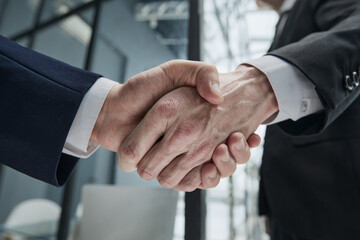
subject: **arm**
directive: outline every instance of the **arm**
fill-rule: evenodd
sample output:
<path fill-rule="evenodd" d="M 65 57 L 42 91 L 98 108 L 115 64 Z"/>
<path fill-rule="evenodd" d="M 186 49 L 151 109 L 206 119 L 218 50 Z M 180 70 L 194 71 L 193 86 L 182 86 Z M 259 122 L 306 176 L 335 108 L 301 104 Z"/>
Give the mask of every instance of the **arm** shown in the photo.
<path fill-rule="evenodd" d="M 83 99 L 89 90 L 101 76 L 97 74 L 78 69 L 56 60 L 22 47 L 11 41 L 0 36 L 0 70 L 1 74 L 0 89 L 0 109 L 4 115 L 0 121 L 0 162 L 6 165 L 31 176 L 55 185 L 63 185 L 77 162 L 77 158 L 62 153 L 66 138 Z M 167 63 L 153 70 L 151 79 L 142 79 L 143 74 L 123 86 L 117 85 L 114 89 L 125 89 L 123 97 L 116 96 L 118 101 L 132 100 L 131 108 L 116 108 L 125 112 L 133 110 L 130 114 L 132 121 L 143 115 L 140 111 L 144 111 L 152 104 L 151 102 L 162 96 L 168 91 L 182 85 L 197 86 L 200 94 L 213 103 L 218 103 L 222 101 L 222 96 L 216 91 L 217 73 L 215 66 L 200 63 L 183 62 L 175 66 L 177 71 L 171 71 L 174 62 Z M 129 121 L 121 122 L 128 126 L 134 123 Z M 96 137 L 102 137 L 98 133 Z M 129 91 L 134 91 L 132 95 Z"/>
<path fill-rule="evenodd" d="M 137 167 L 140 175 L 146 179 L 158 178 L 159 182 L 166 187 L 172 187 L 181 182 L 187 171 L 207 161 L 215 145 L 225 141 L 227 135 L 234 131 L 239 131 L 248 136 L 249 132 L 254 131 L 258 125 L 278 111 L 278 107 L 274 93 L 266 77 L 256 69 L 242 66 L 234 72 L 221 76 L 225 84 L 221 87 L 225 95 L 225 102 L 215 110 L 209 110 L 194 99 L 192 104 L 181 98 L 179 94 L 172 93 L 155 105 L 140 124 L 122 144 L 119 154 L 119 164 L 123 169 L 132 170 Z M 316 33 L 300 41 L 270 53 L 296 66 L 313 82 L 322 101 L 324 99 L 322 92 L 329 94 L 329 102 L 336 100 L 336 96 L 349 96 L 348 100 L 339 102 L 348 104 L 357 97 L 347 91 L 343 86 L 343 78 L 339 72 L 340 65 L 352 56 L 349 52 L 357 52 L 358 40 L 348 39 L 349 34 L 359 30 L 358 10 L 354 9 L 354 1 L 327 1 L 317 11 L 317 21 L 323 21 L 325 17 L 333 18 L 332 24 L 325 24 L 321 27 L 333 28 L 327 32 Z M 293 129 L 289 128 L 288 123 L 282 124 L 282 127 L 295 134 L 313 133 L 321 130 L 333 121 L 335 115 L 341 108 L 330 110 L 328 104 L 325 108 L 326 118 L 320 119 L 319 114 L 313 114 L 297 121 Z M 326 73 L 322 75 L 318 73 L 329 65 L 328 58 L 330 61 L 330 65 L 336 61 L 339 68 L 332 68 L 333 77 Z M 291 56 L 294 61 L 299 60 L 299 64 L 295 64 L 284 56 Z M 357 68 L 357 62 L 346 71 L 350 72 Z M 335 46 L 341 48 L 343 52 L 331 51 Z M 311 74 L 318 75 L 318 82 L 311 78 Z M 348 5 L 340 11 L 337 7 L 343 4 Z M 303 70 L 300 63 L 307 65 L 309 69 Z M 321 54 L 309 55 L 303 53 L 316 53 L 318 49 Z M 221 114 L 216 110 L 226 110 Z M 345 55 L 339 58 L 337 54 L 342 56 L 345 50 Z M 187 106 L 186 111 L 181 105 Z M 156 118 L 162 115 L 162 119 Z M 332 22 L 326 19 L 327 23 Z M 348 16 L 344 21 L 344 16 Z M 344 44 L 349 40 L 349 44 Z M 303 49 L 302 45 L 307 45 Z M 335 90 L 336 94 L 331 94 Z M 151 125 L 151 130 L 147 127 Z M 161 141 L 157 141 L 161 136 Z"/>
<path fill-rule="evenodd" d="M 307 116 L 311 114 L 320 112 L 323 108 L 322 104 L 315 90 L 315 87 L 311 81 L 305 77 L 305 75 L 297 68 L 286 62 L 274 56 L 267 55 L 257 59 L 250 60 L 244 63 L 255 67 L 266 75 L 271 85 L 277 100 L 279 108 L 279 112 L 277 113 L 265 122 L 267 124 L 274 124 L 289 119 L 296 121 L 303 117 Z"/>
<path fill-rule="evenodd" d="M 135 76 L 123 85 L 116 85 L 110 92 L 107 97 L 99 115 L 92 133 L 91 138 L 92 145 L 100 145 L 112 151 L 117 151 L 123 141 L 140 122 L 143 118 L 148 110 L 157 102 L 159 98 L 171 90 L 179 86 L 197 84 L 199 92 L 209 100 L 211 97 L 216 100 L 209 87 L 210 83 L 218 81 L 216 69 L 212 66 L 204 63 L 196 62 L 182 61 L 176 60 L 164 64 Z M 259 137 L 253 134 L 249 134 L 248 144 L 243 134 L 237 133 L 229 138 L 227 145 L 223 144 L 219 146 L 213 157 L 214 162 L 210 162 L 193 170 L 189 169 L 187 176 L 183 182 L 174 187 L 178 190 L 182 190 L 191 191 L 198 187 L 205 188 L 215 187 L 218 184 L 220 177 L 225 177 L 230 175 L 236 170 L 236 163 L 244 162 L 248 160 L 250 156 L 250 147 L 256 147 L 260 142 Z M 241 143 L 244 147 L 238 150 L 234 148 Z M 228 147 L 234 150 L 235 155 L 230 154 Z M 148 127 L 156 126 L 155 122 Z"/>
<path fill-rule="evenodd" d="M 61 152 L 69 129 L 76 114 L 83 97 L 88 90 L 101 75 L 84 71 L 24 48 L 0 36 L 0 108 L 3 115 L 0 120 L 0 159 L 1 163 L 34 177 L 55 185 L 62 185 L 78 160 Z"/>
<path fill-rule="evenodd" d="M 319 30 L 315 33 L 309 35 L 299 41 L 271 52 L 268 54 L 281 58 L 296 67 L 316 86 L 316 90 L 320 98 L 324 105 L 324 111 L 320 114 L 314 114 L 307 117 L 303 118 L 296 122 L 288 121 L 279 124 L 286 132 L 297 135 L 318 133 L 323 130 L 344 112 L 357 98 L 360 91 L 359 87 L 355 87 L 351 92 L 345 88 L 345 78 L 348 74 L 352 78 L 352 72 L 359 72 L 360 20 L 360 3 L 357 1 L 350 1 L 335 0 L 331 1 L 324 1 L 316 7 L 312 8 L 311 12 L 314 16 L 315 23 Z"/>

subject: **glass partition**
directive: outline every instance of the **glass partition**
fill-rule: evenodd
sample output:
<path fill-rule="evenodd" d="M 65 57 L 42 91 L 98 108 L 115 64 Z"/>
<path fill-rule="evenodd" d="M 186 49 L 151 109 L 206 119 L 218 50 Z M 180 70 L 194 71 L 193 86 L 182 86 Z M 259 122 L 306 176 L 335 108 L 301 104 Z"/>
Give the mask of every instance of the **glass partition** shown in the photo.
<path fill-rule="evenodd" d="M 94 37 L 94 49 L 88 49 L 92 40 L 95 13 L 97 9 L 97 1 L 89 0 L 56 0 L 52 1 L 36 0 L 0 0 L 0 34 L 4 36 L 15 40 L 25 46 L 52 57 L 77 67 L 84 68 L 90 54 L 92 56 L 89 70 L 99 73 L 112 80 L 123 83 L 132 76 L 136 74 L 172 59 L 187 57 L 187 30 L 189 14 L 188 1 L 176 1 L 122 0 L 117 1 L 103 0 L 99 9 L 99 17 Z M 156 189 L 160 187 L 155 181 L 149 182 L 143 180 L 134 173 L 128 174 L 121 171 L 116 164 L 116 154 L 100 148 L 96 153 L 89 158 L 80 161 L 70 182 L 73 187 L 57 188 L 33 179 L 2 165 L 0 189 L 0 221 L 2 233 L 7 230 L 13 234 L 17 232 L 26 236 L 22 229 L 6 227 L 7 220 L 16 206 L 27 200 L 36 199 L 47 199 L 60 207 L 66 205 L 68 222 L 81 218 L 81 189 L 86 184 L 112 184 L 124 186 L 146 186 Z M 183 237 L 184 231 L 181 216 L 185 204 L 179 204 L 179 212 L 176 225 L 178 226 L 175 235 Z M 52 228 L 51 232 L 45 232 L 51 239 L 55 239 L 57 235 L 56 228 Z M 61 215 L 53 218 L 57 221 L 65 216 Z M 70 193 L 71 198 L 63 197 Z M 71 223 L 67 230 L 71 232 Z M 180 202 L 184 198 L 180 195 Z"/>
<path fill-rule="evenodd" d="M 266 9 L 258 9 L 255 0 L 204 0 L 203 29 L 203 60 L 215 64 L 218 68 L 220 72 L 227 72 L 232 71 L 240 64 L 247 60 L 262 56 L 270 46 L 273 36 L 277 17 L 276 13 Z M 235 240 L 258 240 L 269 239 L 264 232 L 264 225 L 263 220 L 257 216 L 257 201 L 259 174 L 258 173 L 262 155 L 262 146 L 252 150 L 251 160 L 244 165 L 240 165 L 235 173 L 231 178 L 223 179 L 218 187 L 207 191 L 207 202 L 206 235 L 208 240 L 224 239 Z M 257 131 L 260 136 L 264 136 L 265 128 L 261 126 Z"/>

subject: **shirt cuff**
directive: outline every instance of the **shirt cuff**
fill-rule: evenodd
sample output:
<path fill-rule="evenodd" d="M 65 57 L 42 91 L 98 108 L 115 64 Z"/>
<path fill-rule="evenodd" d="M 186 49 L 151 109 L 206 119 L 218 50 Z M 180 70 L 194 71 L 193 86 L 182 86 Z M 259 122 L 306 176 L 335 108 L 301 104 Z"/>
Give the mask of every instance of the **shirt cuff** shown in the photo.
<path fill-rule="evenodd" d="M 245 64 L 251 65 L 257 68 L 267 76 L 272 87 L 278 103 L 279 110 L 278 114 L 267 121 L 266 124 L 274 124 L 289 119 L 295 121 L 306 116 L 323 110 L 324 108 L 315 90 L 315 85 L 297 68 L 275 56 L 266 55 L 260 58 L 245 62 Z"/>
<path fill-rule="evenodd" d="M 82 158 L 86 158 L 96 151 L 99 146 L 90 141 L 91 134 L 101 109 L 106 98 L 108 94 L 112 88 L 117 82 L 104 78 L 99 78 L 95 83 L 89 90 L 85 95 L 80 105 L 71 127 L 69 132 L 62 152 L 75 157 Z"/>

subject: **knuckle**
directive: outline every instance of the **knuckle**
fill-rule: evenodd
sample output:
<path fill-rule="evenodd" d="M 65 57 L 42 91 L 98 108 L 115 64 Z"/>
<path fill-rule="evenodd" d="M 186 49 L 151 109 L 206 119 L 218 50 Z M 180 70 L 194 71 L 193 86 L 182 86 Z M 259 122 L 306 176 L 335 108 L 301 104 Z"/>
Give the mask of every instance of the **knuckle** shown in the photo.
<path fill-rule="evenodd" d="M 174 144 L 174 142 L 172 141 L 168 141 L 170 142 L 166 143 L 166 147 L 162 148 L 161 152 L 164 156 L 168 157 L 168 158 L 181 153 L 181 146 L 177 145 L 179 144 Z"/>
<path fill-rule="evenodd" d="M 165 75 L 166 76 L 171 79 L 174 80 L 174 76 L 176 78 L 174 73 L 176 72 L 176 68 L 178 67 L 181 62 L 180 60 L 171 60 L 169 61 L 164 63 L 159 66 L 161 70 L 162 70 Z"/>
<path fill-rule="evenodd" d="M 167 98 L 160 102 L 157 107 L 157 114 L 163 117 L 169 118 L 175 115 L 178 109 L 178 105 L 176 100 L 174 99 L 176 98 Z"/>
<path fill-rule="evenodd" d="M 198 74 L 200 77 L 204 77 L 208 76 L 209 73 L 218 73 L 217 67 L 215 65 L 207 63 L 203 63 L 197 67 L 201 68 L 198 70 Z"/>
<path fill-rule="evenodd" d="M 202 70 L 206 72 L 216 72 L 218 71 L 216 66 L 212 64 L 208 63 L 204 63 L 202 67 Z"/>
<path fill-rule="evenodd" d="M 190 140 L 195 139 L 199 136 L 201 129 L 199 125 L 199 124 L 192 122 L 184 122 L 176 128 L 175 132 L 174 132 L 170 141 L 176 143 L 182 143 L 187 142 Z"/>
<path fill-rule="evenodd" d="M 176 66 L 179 62 L 179 60 L 173 59 L 175 60 L 171 60 L 167 62 L 165 63 L 170 67 Z"/>
<path fill-rule="evenodd" d="M 176 183 L 174 178 L 167 176 L 159 176 L 158 179 L 159 184 L 164 187 L 168 189 L 172 188 L 177 185 L 176 184 Z"/>
<path fill-rule="evenodd" d="M 193 157 L 188 156 L 180 160 L 173 162 L 171 168 L 173 169 L 173 173 L 169 173 L 168 175 L 170 175 L 176 176 L 173 174 L 176 171 L 177 176 L 184 176 L 192 172 L 190 171 L 199 164 L 193 159 Z"/>
<path fill-rule="evenodd" d="M 149 169 L 145 168 L 147 169 L 143 168 L 138 168 L 138 170 L 137 170 L 140 177 L 146 180 L 151 180 L 155 178 L 154 175 L 153 171 Z"/>
<path fill-rule="evenodd" d="M 126 143 L 122 149 L 121 151 L 122 155 L 126 158 L 124 160 L 128 162 L 136 162 L 137 155 L 136 154 L 136 143 L 132 141 L 131 141 L 127 143 Z"/>
<path fill-rule="evenodd" d="M 214 150 L 211 143 L 208 141 L 204 141 L 206 142 L 201 143 L 197 148 L 195 152 L 195 155 L 201 156 L 203 158 L 211 158 L 211 156 Z"/>

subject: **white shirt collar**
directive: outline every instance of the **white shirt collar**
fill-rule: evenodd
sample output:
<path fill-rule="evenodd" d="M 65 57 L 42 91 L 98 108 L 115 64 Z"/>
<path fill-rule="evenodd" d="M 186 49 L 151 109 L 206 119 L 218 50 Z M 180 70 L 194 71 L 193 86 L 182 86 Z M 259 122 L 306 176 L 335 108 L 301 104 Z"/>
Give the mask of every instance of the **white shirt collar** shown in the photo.
<path fill-rule="evenodd" d="M 280 9 L 279 13 L 283 13 L 284 12 L 292 9 L 296 1 L 297 0 L 284 0 L 284 1 Z"/>

